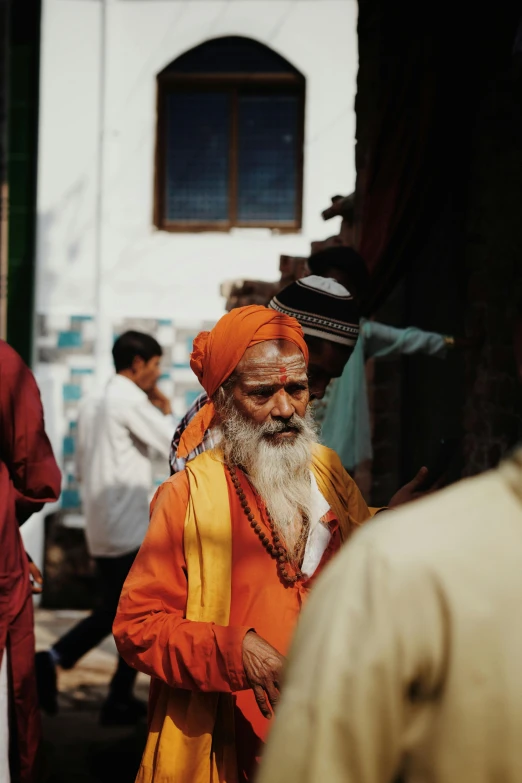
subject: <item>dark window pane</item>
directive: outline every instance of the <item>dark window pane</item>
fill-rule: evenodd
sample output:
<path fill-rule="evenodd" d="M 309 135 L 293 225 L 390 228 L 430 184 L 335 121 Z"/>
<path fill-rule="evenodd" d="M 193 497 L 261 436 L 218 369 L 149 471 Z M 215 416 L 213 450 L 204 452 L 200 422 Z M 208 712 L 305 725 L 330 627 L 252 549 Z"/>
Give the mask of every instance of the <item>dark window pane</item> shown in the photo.
<path fill-rule="evenodd" d="M 239 95 L 238 137 L 238 220 L 242 222 L 258 221 L 285 222 L 294 221 L 296 217 L 296 197 L 297 161 L 299 98 L 295 95 Z"/>
<path fill-rule="evenodd" d="M 216 39 L 206 42 L 190 50 L 178 58 L 164 70 L 168 73 L 291 73 L 298 74 L 297 70 L 278 54 L 262 44 L 244 37 L 232 36 Z"/>
<path fill-rule="evenodd" d="M 171 93 L 166 96 L 166 211 L 165 218 L 169 221 L 191 221 L 195 222 L 218 221 L 227 221 L 229 214 L 228 188 L 229 178 L 230 100 L 229 93 L 209 92 Z"/>

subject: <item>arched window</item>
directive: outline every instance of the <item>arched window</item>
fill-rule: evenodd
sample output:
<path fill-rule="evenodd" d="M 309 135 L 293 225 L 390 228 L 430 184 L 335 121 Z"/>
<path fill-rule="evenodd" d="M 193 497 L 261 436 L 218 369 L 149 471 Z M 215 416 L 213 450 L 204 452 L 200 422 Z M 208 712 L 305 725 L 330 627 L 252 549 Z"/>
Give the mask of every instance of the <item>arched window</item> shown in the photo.
<path fill-rule="evenodd" d="M 155 224 L 162 229 L 176 231 L 227 230 L 233 227 L 265 227 L 296 231 L 301 226 L 304 102 L 304 77 L 283 58 L 262 44 L 240 37 L 226 37 L 207 42 L 183 54 L 158 75 L 158 111 L 155 204 Z"/>

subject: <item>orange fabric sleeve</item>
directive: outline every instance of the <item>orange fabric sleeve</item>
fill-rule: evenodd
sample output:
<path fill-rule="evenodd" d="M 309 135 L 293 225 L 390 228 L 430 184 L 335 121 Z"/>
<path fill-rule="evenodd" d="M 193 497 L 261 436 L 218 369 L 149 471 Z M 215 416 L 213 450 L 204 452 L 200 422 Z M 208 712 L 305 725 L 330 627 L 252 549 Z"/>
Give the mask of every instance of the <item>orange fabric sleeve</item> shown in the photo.
<path fill-rule="evenodd" d="M 239 626 L 219 626 L 213 623 L 197 622 L 185 619 L 187 596 L 187 575 L 183 544 L 183 531 L 189 496 L 188 478 L 184 471 L 173 477 L 159 489 L 152 503 L 150 527 L 123 588 L 113 627 L 113 632 L 119 652 L 129 665 L 166 683 L 171 687 L 203 692 L 232 692 L 248 688 L 242 661 L 242 640 L 250 628 Z"/>

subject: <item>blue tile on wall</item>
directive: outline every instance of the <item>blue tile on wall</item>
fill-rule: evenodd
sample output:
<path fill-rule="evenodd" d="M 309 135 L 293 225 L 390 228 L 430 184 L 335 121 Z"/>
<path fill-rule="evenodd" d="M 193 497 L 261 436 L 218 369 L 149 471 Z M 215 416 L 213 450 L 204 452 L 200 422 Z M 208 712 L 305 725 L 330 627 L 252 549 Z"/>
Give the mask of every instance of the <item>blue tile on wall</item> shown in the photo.
<path fill-rule="evenodd" d="M 201 390 L 193 390 L 191 391 L 187 391 L 185 394 L 185 403 L 188 409 L 194 402 L 197 397 L 201 394 Z"/>
<path fill-rule="evenodd" d="M 172 319 L 159 319 L 158 321 L 158 325 L 161 326 L 172 326 Z"/>
<path fill-rule="evenodd" d="M 63 437 L 63 456 L 70 456 L 74 455 L 75 451 L 75 441 L 74 437 L 68 436 Z"/>
<path fill-rule="evenodd" d="M 94 372 L 93 368 L 87 367 L 85 368 L 72 368 L 71 371 L 71 376 L 80 375 L 90 375 Z"/>
<path fill-rule="evenodd" d="M 58 348 L 68 348 L 81 347 L 83 343 L 82 336 L 81 332 L 77 331 L 62 331 L 58 333 Z"/>
<path fill-rule="evenodd" d="M 76 324 L 84 322 L 91 322 L 94 320 L 93 316 L 89 315 L 73 315 L 75 316 L 71 316 L 71 324 Z"/>
<path fill-rule="evenodd" d="M 75 509 L 80 507 L 80 498 L 78 490 L 63 489 L 61 497 L 62 508 Z"/>
<path fill-rule="evenodd" d="M 176 369 L 190 369 L 190 365 L 188 362 L 184 363 L 182 363 L 176 362 L 178 363 L 173 363 L 173 368 Z"/>
<path fill-rule="evenodd" d="M 80 400 L 82 395 L 82 390 L 80 385 L 74 384 L 63 384 L 63 399 L 68 402 L 72 401 L 76 401 Z"/>

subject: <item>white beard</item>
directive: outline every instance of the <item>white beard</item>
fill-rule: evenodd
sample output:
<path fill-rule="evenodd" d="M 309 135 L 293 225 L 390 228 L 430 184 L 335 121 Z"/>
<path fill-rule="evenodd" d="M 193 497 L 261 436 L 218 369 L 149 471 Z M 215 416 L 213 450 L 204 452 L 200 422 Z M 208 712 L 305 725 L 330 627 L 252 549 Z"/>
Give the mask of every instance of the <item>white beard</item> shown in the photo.
<path fill-rule="evenodd" d="M 316 441 L 316 430 L 310 408 L 303 418 L 295 415 L 286 423 L 276 421 L 258 425 L 246 419 L 237 411 L 232 398 L 228 397 L 224 405 L 219 406 L 221 421 L 220 429 L 222 437 L 221 443 L 226 461 L 245 470 L 252 484 L 262 498 L 271 517 L 275 529 L 286 546 L 291 562 L 298 564 L 301 560 L 307 540 L 302 538 L 303 520 L 309 521 L 312 507 L 312 496 L 310 470 L 313 445 Z M 296 429 L 297 433 L 292 443 L 284 441 L 276 443 L 266 436 L 285 429 L 286 425 Z"/>

